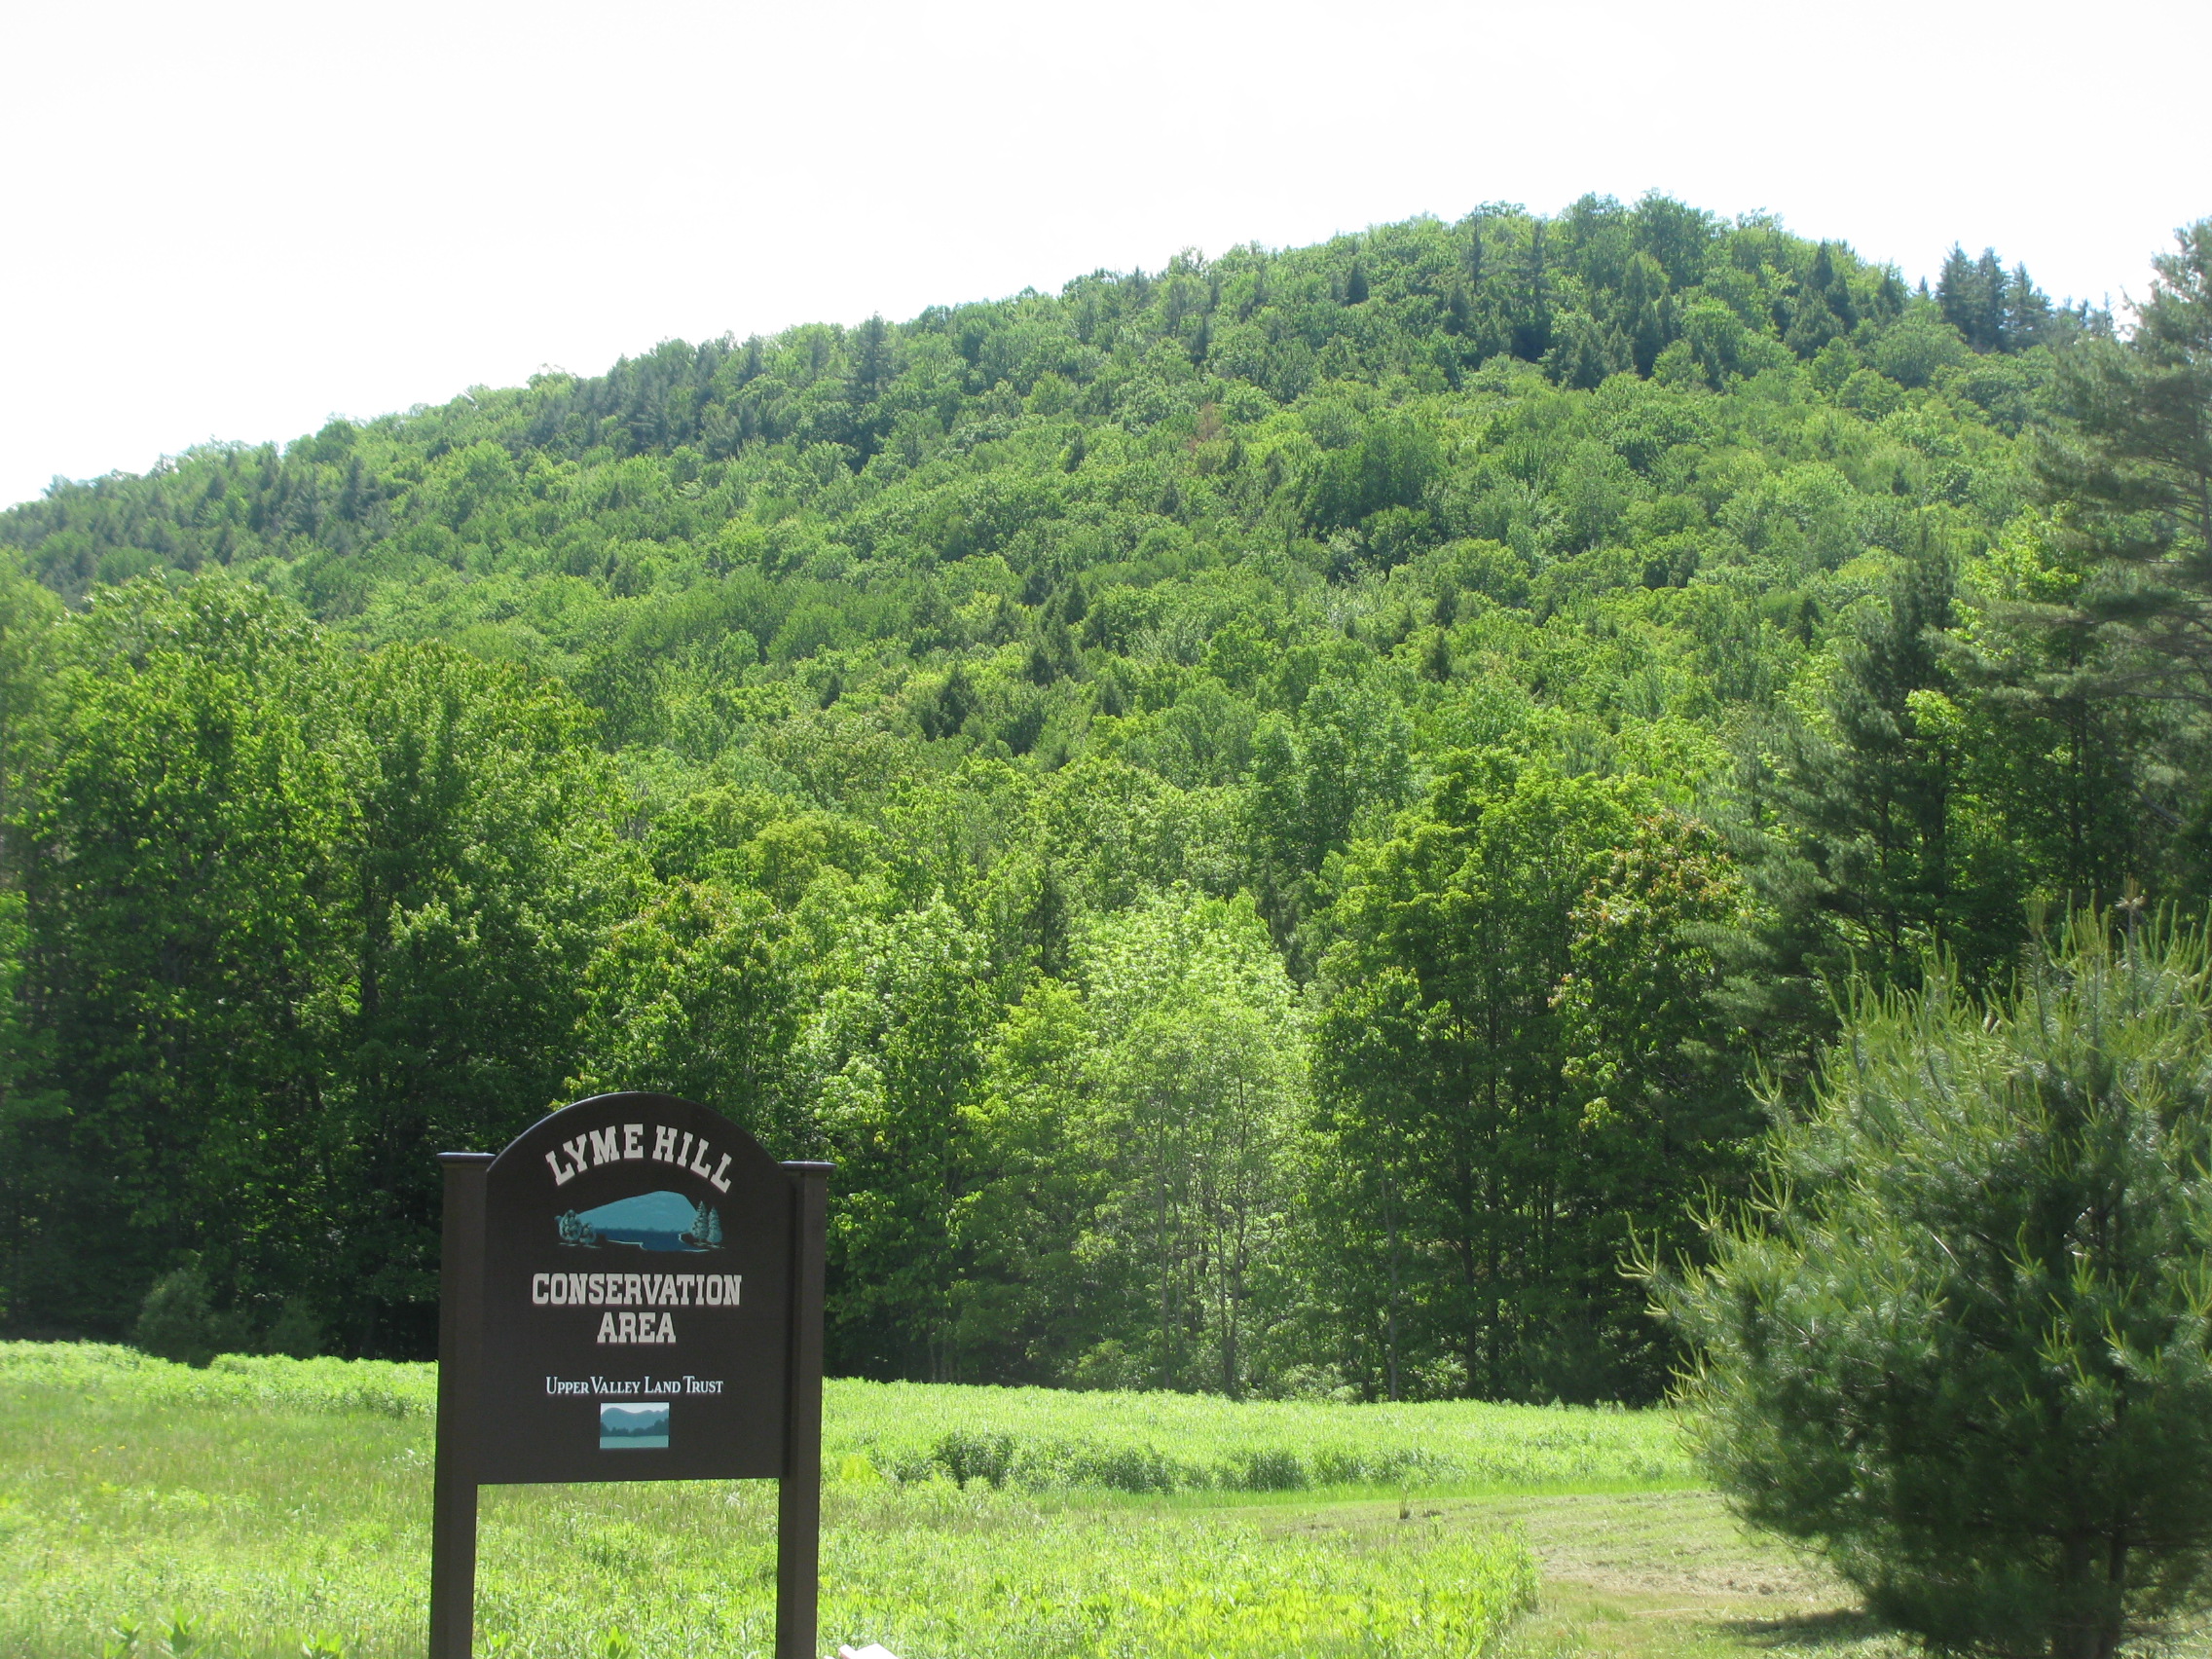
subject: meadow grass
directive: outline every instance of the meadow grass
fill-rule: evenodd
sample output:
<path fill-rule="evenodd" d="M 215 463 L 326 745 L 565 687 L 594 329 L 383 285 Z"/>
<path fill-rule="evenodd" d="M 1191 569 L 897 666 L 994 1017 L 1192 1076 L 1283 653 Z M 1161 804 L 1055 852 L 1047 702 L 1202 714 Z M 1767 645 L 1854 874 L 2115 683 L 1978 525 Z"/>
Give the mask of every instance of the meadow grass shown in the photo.
<path fill-rule="evenodd" d="M 1161 1392 L 1106 1392 L 830 1380 L 825 1399 L 825 1464 L 831 1480 L 913 1483 L 938 1478 L 1032 1492 L 1105 1490 L 1147 1493 L 1301 1491 L 1315 1488 L 1478 1491 L 1686 1486 L 1695 1480 L 1670 1419 L 1661 1413 L 1450 1401 L 1407 1405 L 1246 1401 Z M 107 1345 L 0 1343 L 0 1388 L 33 1387 L 109 1393 L 145 1404 L 193 1404 L 435 1419 L 435 1365 L 233 1355 L 199 1371 Z"/>
<path fill-rule="evenodd" d="M 824 1645 L 878 1640 L 906 1659 L 1302 1654 L 1468 1658 L 1486 1651 L 1532 1600 L 1535 1567 L 1516 1534 L 1424 1521 L 1356 1531 L 1271 1528 L 1248 1494 L 1338 1478 L 1410 1487 L 1677 1484 L 1686 1479 L 1665 1419 L 1637 1414 L 1448 1404 L 1406 1407 L 1227 1402 L 1172 1396 L 834 1382 L 830 1387 L 824 1542 Z M 364 1659 L 423 1651 L 434 1368 L 237 1357 L 199 1372 L 94 1345 L 0 1345 L 0 1389 L 10 1426 L 0 1452 L 0 1651 L 40 1659 L 181 1648 L 256 1659 L 321 1646 Z M 773 1488 L 759 1482 L 487 1488 L 482 1507 L 478 1623 L 485 1649 L 555 1659 L 629 1651 L 649 1659 L 766 1653 L 772 1633 Z"/>

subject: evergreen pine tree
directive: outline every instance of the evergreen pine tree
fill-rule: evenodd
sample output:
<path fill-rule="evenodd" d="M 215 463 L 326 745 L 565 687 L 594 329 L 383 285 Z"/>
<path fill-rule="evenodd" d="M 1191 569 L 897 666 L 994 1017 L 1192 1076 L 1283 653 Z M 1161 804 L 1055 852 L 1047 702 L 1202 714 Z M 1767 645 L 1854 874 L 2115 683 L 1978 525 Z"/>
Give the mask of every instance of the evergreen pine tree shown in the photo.
<path fill-rule="evenodd" d="M 1976 330 L 1986 313 L 1986 306 L 1980 291 L 1980 276 L 1975 265 L 1964 253 L 1962 247 L 1955 243 L 1945 258 L 1936 283 L 1936 298 L 1942 316 L 1972 345 L 1976 341 Z"/>
<path fill-rule="evenodd" d="M 1524 284 L 1519 315 L 1515 319 L 1513 334 L 1513 355 L 1528 361 L 1541 361 L 1552 346 L 1553 329 L 1545 224 L 1541 219 L 1530 221 L 1529 245 L 1524 270 Z"/>
<path fill-rule="evenodd" d="M 2178 233 L 2178 246 L 2156 261 L 2157 278 L 2129 339 L 2084 338 L 2062 357 L 2060 383 L 2070 420 L 2046 437 L 2037 455 L 2037 472 L 2047 496 L 2060 505 L 2077 550 L 2104 562 L 2103 578 L 2082 596 L 2076 622 L 2098 627 L 2121 648 L 2109 677 L 2112 689 L 2158 692 L 2212 707 L 2212 220 L 2202 220 Z"/>
<path fill-rule="evenodd" d="M 1662 1288 L 1661 1301 L 1701 1356 L 1686 1387 L 1700 1461 L 1745 1520 L 1813 1545 L 1883 1619 L 1949 1654 L 2111 1659 L 2124 1641 L 2212 1599 L 2212 1335 L 2202 1241 L 2212 1209 L 2212 958 L 2200 934 L 2149 926 L 2116 940 L 2101 917 L 2082 913 L 2011 996 L 1984 1009 L 1936 968 L 1920 992 L 1886 996 L 1862 987 L 1806 1115 L 1780 1118 L 1761 1203 L 1717 1234 L 1711 1267 Z"/>
<path fill-rule="evenodd" d="M 854 333 L 851 353 L 851 384 L 856 400 L 866 401 L 874 397 L 891 377 L 892 367 L 888 327 L 880 313 L 866 319 Z"/>
<path fill-rule="evenodd" d="M 1618 311 L 1633 366 L 1640 375 L 1650 375 L 1659 352 L 1668 345 L 1668 330 L 1663 307 L 1668 285 L 1664 270 L 1652 255 L 1641 251 L 1630 260 L 1623 277 Z"/>
<path fill-rule="evenodd" d="M 1858 310 L 1842 269 L 1831 253 L 1830 244 L 1824 241 L 1819 246 L 1808 283 L 1821 295 L 1827 310 L 1846 332 L 1859 321 Z"/>
<path fill-rule="evenodd" d="M 1828 888 L 1822 904 L 1839 931 L 1835 972 L 1854 954 L 1877 973 L 1909 977 L 1920 952 L 1932 945 L 1956 949 L 1951 833 L 1956 756 L 1940 735 L 1925 730 L 1917 694 L 1939 693 L 1948 685 L 1937 638 L 1951 622 L 1956 567 L 1950 556 L 1929 537 L 1892 582 L 1887 608 L 1863 623 L 1846 649 L 1829 701 L 1829 737 L 1801 734 L 1790 768 L 1792 803 L 1807 850 Z"/>
<path fill-rule="evenodd" d="M 2009 278 L 1993 249 L 1985 249 L 1975 268 L 1975 297 L 1978 309 L 1969 340 L 1978 351 L 2002 351 L 2008 348 L 2007 320 Z"/>
<path fill-rule="evenodd" d="M 2008 280 L 2007 291 L 2006 337 L 2011 350 L 2020 350 L 2049 341 L 2055 319 L 2054 310 L 2048 296 L 2035 285 L 2023 264 L 2016 264 Z"/>

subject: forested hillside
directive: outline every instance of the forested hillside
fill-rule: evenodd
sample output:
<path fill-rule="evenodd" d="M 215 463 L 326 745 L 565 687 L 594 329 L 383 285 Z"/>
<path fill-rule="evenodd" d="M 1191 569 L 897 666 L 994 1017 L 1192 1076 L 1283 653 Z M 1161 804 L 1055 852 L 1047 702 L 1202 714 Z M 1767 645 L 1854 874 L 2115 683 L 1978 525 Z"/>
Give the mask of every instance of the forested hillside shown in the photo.
<path fill-rule="evenodd" d="M 1670 1357 L 1623 1254 L 1695 1248 L 1694 1203 L 1742 1181 L 1765 1111 L 1802 1086 L 1847 973 L 1911 983 L 1937 950 L 1973 985 L 2006 975 L 2043 915 L 2081 902 L 2203 901 L 2211 830 L 2197 697 L 2162 588 L 2120 577 L 2177 545 L 2097 457 L 2093 396 L 2144 350 L 1999 263 L 1956 254 L 1932 293 L 1833 244 L 1652 199 L 1406 223 L 1284 253 L 1253 248 L 885 322 L 659 348 L 594 380 L 555 375 L 276 446 L 198 449 L 151 474 L 64 486 L 0 518 L 20 564 L 2 617 L 8 1011 L 0 1142 L 0 1281 L 14 1331 L 125 1335 L 157 1278 L 195 1264 L 237 1342 L 415 1357 L 434 1346 L 435 1151 L 495 1145 L 561 1100 L 618 1086 L 692 1094 L 752 1124 L 779 1155 L 833 1158 L 832 1368 L 873 1376 L 1300 1393 L 1648 1398 Z"/>

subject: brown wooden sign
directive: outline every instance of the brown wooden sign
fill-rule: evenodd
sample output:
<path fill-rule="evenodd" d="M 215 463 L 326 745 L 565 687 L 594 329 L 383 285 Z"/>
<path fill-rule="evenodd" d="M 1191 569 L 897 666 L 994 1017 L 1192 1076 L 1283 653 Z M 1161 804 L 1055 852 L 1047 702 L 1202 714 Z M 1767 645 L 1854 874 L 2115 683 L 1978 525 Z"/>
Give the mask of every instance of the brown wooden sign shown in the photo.
<path fill-rule="evenodd" d="M 633 1092 L 599 1096 L 552 1113 L 497 1155 L 447 1154 L 430 1659 L 468 1659 L 472 1635 L 476 1488 L 480 1484 L 660 1479 L 779 1479 L 778 1659 L 814 1659 L 819 1505 L 825 1164 L 778 1163 L 744 1130 L 704 1106 L 662 1094 Z"/>

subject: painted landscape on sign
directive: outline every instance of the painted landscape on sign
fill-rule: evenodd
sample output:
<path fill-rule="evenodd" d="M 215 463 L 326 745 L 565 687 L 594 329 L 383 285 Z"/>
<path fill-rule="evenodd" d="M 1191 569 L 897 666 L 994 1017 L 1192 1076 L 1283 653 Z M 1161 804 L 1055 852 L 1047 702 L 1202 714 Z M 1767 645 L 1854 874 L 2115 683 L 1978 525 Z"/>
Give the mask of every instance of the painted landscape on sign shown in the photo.
<path fill-rule="evenodd" d="M 718 1210 L 703 1202 L 696 1202 L 675 1192 L 663 1190 L 616 1200 L 580 1213 L 572 1209 L 556 1218 L 562 1243 L 585 1247 L 612 1244 L 659 1252 L 690 1252 L 716 1249 L 721 1244 L 721 1226 Z"/>
<path fill-rule="evenodd" d="M 600 1408 L 600 1450 L 668 1449 L 671 1410 L 666 1402 L 634 1406 L 603 1403 Z"/>

